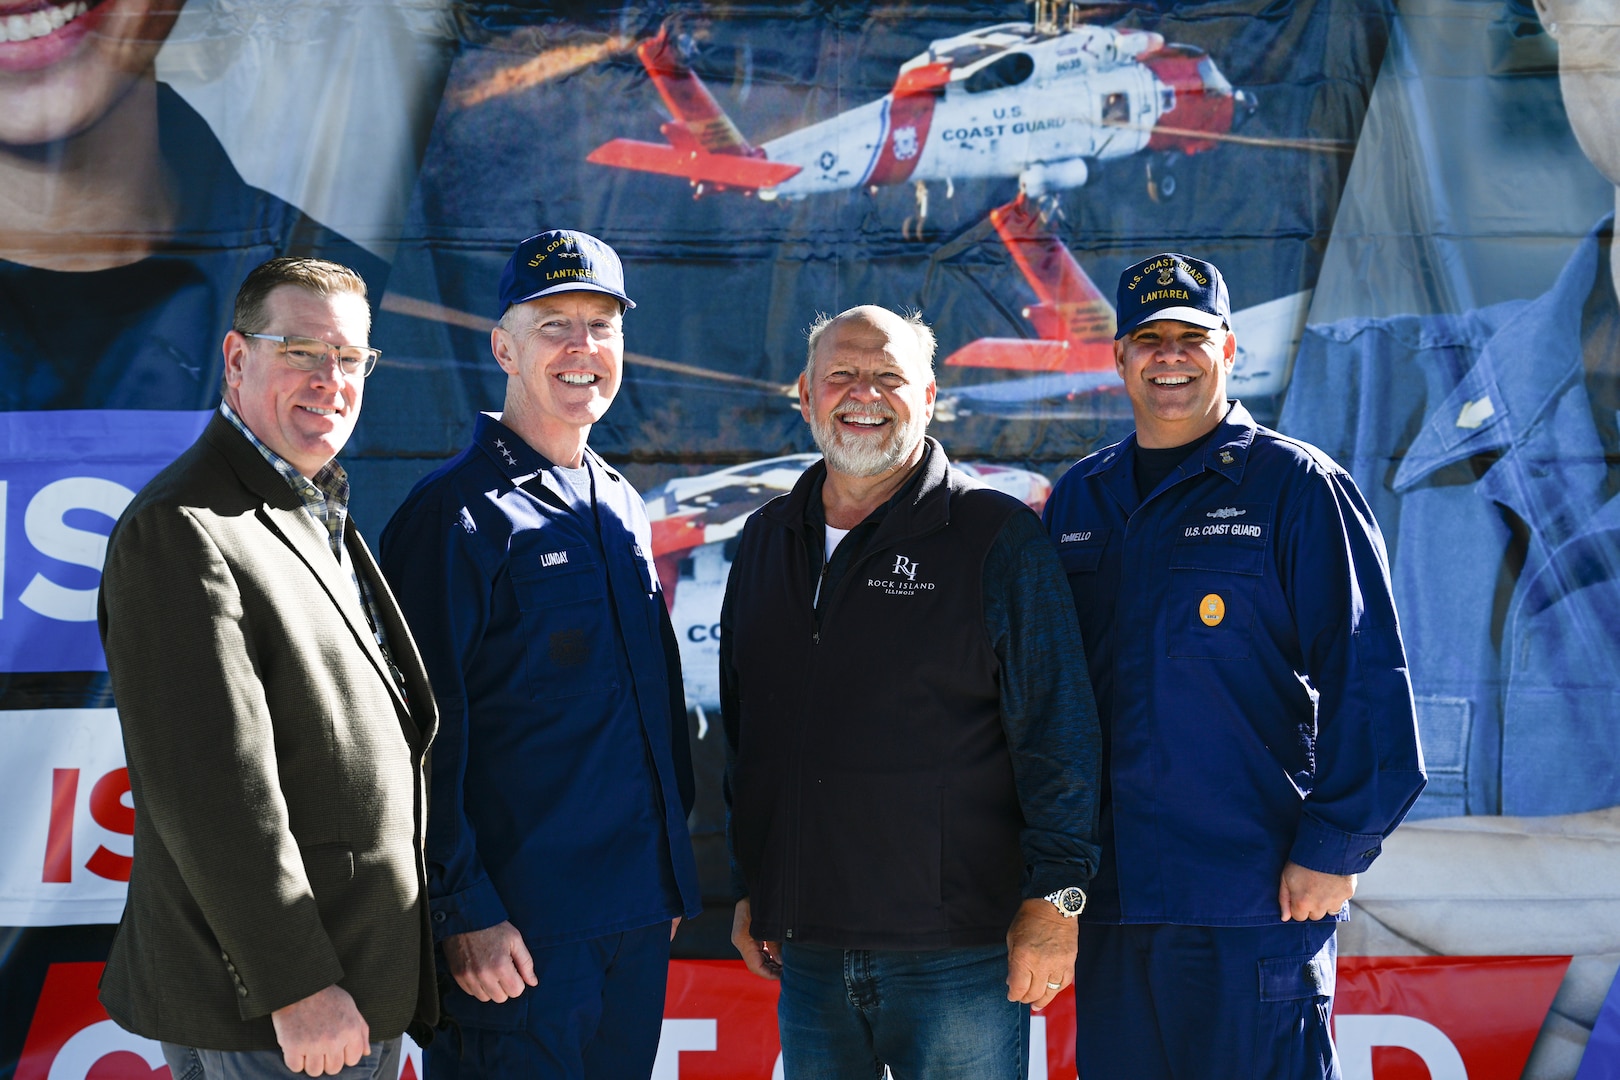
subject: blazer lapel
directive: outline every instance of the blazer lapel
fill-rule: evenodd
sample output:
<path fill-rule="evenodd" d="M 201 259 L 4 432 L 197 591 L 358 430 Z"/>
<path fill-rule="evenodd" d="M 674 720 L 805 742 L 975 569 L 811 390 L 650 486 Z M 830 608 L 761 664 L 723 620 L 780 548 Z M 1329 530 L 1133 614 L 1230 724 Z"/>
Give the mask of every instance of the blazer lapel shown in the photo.
<path fill-rule="evenodd" d="M 399 689 L 391 675 L 362 607 L 354 585 L 337 560 L 324 531 L 301 506 L 289 508 L 266 504 L 262 512 L 268 524 L 300 558 L 319 582 L 343 617 L 365 653 L 384 678 L 396 699 L 400 698 Z M 354 557 L 351 545 L 350 558 Z"/>
<path fill-rule="evenodd" d="M 432 689 L 413 639 L 389 587 L 351 516 L 346 522 L 345 540 L 357 574 L 365 580 L 371 591 L 391 655 L 403 678 L 408 699 L 400 697 L 397 686 L 390 674 L 387 680 L 395 695 L 403 721 L 408 721 L 411 729 L 407 733 L 417 745 L 425 746 L 434 734 L 436 714 Z M 381 668 L 387 676 L 387 668 L 384 662 Z"/>
<path fill-rule="evenodd" d="M 409 715 L 408 706 L 382 654 L 361 605 L 355 587 L 333 553 L 326 531 L 306 512 L 297 493 L 230 422 L 217 413 L 203 434 L 225 457 L 244 485 L 264 502 L 258 514 L 267 527 L 293 551 L 316 578 L 349 627 L 356 640 L 387 685 L 402 715 Z M 381 578 L 351 519 L 346 521 L 346 541 L 351 538 L 356 542 L 345 544 L 358 573 L 366 572 L 376 594 Z M 386 628 L 390 645 L 401 637 L 390 628 Z M 398 617 L 391 595 L 386 606 Z M 355 555 L 356 549 L 364 553 L 363 560 Z"/>

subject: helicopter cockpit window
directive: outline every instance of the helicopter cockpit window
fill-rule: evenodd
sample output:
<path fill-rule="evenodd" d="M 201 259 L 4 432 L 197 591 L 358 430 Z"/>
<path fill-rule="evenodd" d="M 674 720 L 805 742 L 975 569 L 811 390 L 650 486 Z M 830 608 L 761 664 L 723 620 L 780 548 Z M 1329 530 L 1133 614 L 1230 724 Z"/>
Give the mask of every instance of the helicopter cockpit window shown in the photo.
<path fill-rule="evenodd" d="M 1210 58 L 1206 56 L 1199 61 L 1197 69 L 1203 84 L 1206 93 L 1213 95 L 1224 95 L 1229 96 L 1233 94 L 1233 89 L 1230 83 L 1214 64 Z"/>
<path fill-rule="evenodd" d="M 947 62 L 958 68 L 965 67 L 992 54 L 1003 51 L 1004 46 L 981 42 L 971 42 L 952 49 L 936 57 L 936 62 Z"/>
<path fill-rule="evenodd" d="M 1012 52 L 982 68 L 963 81 L 963 88 L 970 93 L 977 93 L 1020 85 L 1034 73 L 1034 60 L 1025 52 Z"/>
<path fill-rule="evenodd" d="M 1121 92 L 1106 94 L 1103 99 L 1101 111 L 1101 120 L 1104 125 L 1126 125 L 1130 119 L 1130 109 L 1129 94 Z"/>

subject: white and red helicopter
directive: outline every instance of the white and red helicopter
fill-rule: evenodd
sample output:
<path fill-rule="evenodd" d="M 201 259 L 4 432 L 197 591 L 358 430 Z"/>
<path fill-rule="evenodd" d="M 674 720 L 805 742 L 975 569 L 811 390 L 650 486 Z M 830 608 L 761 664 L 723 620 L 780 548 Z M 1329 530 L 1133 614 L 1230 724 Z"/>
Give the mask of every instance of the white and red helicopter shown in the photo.
<path fill-rule="evenodd" d="M 945 357 L 945 367 L 991 369 L 1025 373 L 1024 377 L 941 385 L 933 419 L 945 424 L 968 414 L 995 415 L 1007 419 L 1099 415 L 1095 398 L 1124 391 L 1112 360 L 1117 317 L 1112 306 L 1052 227 L 1056 215 L 1024 195 L 989 211 L 988 220 L 1034 299 L 1019 309 L 1034 335 L 1029 337 L 984 337 L 966 342 Z M 1232 315 L 1239 351 L 1227 386 L 1234 397 L 1259 399 L 1281 393 L 1304 326 L 1312 291 L 1304 290 L 1237 311 Z M 785 407 L 798 408 L 797 383 L 783 383 L 639 353 L 625 353 L 625 364 L 761 392 L 780 399 Z M 390 292 L 380 301 L 383 310 L 463 326 L 486 335 L 493 322 L 486 317 L 450 309 Z"/>
<path fill-rule="evenodd" d="M 776 496 L 786 493 L 820 454 L 804 453 L 755 461 L 695 476 L 676 478 L 646 492 L 645 500 L 652 527 L 652 544 L 658 574 L 680 646 L 688 706 L 698 711 L 700 739 L 707 732 L 708 716 L 719 709 L 718 650 L 720 612 L 734 545 L 730 543 L 740 532 L 750 514 Z M 1036 472 L 1005 466 L 953 461 L 952 466 L 1040 511 L 1050 494 L 1051 482 Z"/>
<path fill-rule="evenodd" d="M 1113 307 L 1052 227 L 1055 215 L 1024 195 L 989 211 L 988 220 L 1035 300 L 1019 309 L 1034 335 L 1029 337 L 984 337 L 966 342 L 944 358 L 945 367 L 991 369 L 1025 373 L 1025 377 L 941 385 L 933 419 L 945 424 L 968 414 L 995 415 L 1007 419 L 1099 415 L 1094 398 L 1124 391 L 1112 360 L 1116 319 Z M 1237 311 L 1232 315 L 1239 351 L 1227 386 L 1235 398 L 1262 398 L 1281 393 L 1304 326 L 1312 291 L 1304 290 Z M 687 362 L 627 352 L 624 363 L 761 392 L 781 400 L 785 408 L 799 406 L 796 382 L 779 383 Z M 488 318 L 389 292 L 381 300 L 383 310 L 466 327 L 486 335 L 493 324 Z"/>
<path fill-rule="evenodd" d="M 618 137 L 586 156 L 594 163 L 687 178 L 697 191 L 735 189 L 770 199 L 914 182 L 1016 177 L 1023 192 L 1035 197 L 1084 185 L 1094 163 L 1157 150 L 1148 170 L 1149 193 L 1156 201 L 1173 195 L 1176 180 L 1164 166 L 1177 155 L 1210 151 L 1254 110 L 1252 98 L 1231 86 L 1205 51 L 1167 42 L 1158 32 L 1122 31 L 1080 22 L 1081 6 L 1071 0 L 1036 0 L 1034 21 L 996 24 L 935 41 L 901 67 L 893 89 L 881 98 L 754 146 L 745 138 L 682 56 L 667 26 L 636 51 L 673 120 L 661 126 L 666 144 Z"/>
<path fill-rule="evenodd" d="M 944 365 L 1028 372 L 1030 377 L 942 388 L 936 406 L 936 419 L 947 420 L 972 412 L 991 413 L 1009 418 L 1031 414 L 1054 419 L 1061 402 L 1124 389 L 1113 364 L 1116 312 L 1051 226 L 1053 217 L 1025 195 L 989 211 L 990 224 L 1036 299 L 1020 309 L 1035 337 L 980 338 L 966 343 L 946 357 Z M 1311 293 L 1302 291 L 1232 313 L 1239 351 L 1229 382 L 1229 392 L 1236 397 L 1263 397 L 1279 393 L 1303 328 Z M 1027 412 L 1035 402 L 1045 403 L 1034 413 Z"/>

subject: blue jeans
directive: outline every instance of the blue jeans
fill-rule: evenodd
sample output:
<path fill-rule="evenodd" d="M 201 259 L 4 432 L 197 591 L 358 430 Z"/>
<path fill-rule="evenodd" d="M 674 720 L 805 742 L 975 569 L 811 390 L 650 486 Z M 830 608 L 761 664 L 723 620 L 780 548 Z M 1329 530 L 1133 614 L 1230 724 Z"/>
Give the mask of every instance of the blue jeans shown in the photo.
<path fill-rule="evenodd" d="M 195 1048 L 164 1042 L 161 1047 L 174 1080 L 289 1080 L 302 1074 L 287 1069 L 282 1051 L 221 1051 Z M 356 1065 L 345 1068 L 335 1075 L 343 1080 L 395 1080 L 400 1071 L 401 1037 L 381 1042 L 372 1042 L 367 1055 Z"/>
<path fill-rule="evenodd" d="M 1026 1080 L 1029 1045 L 1029 1008 L 1007 1000 L 1007 951 L 1004 945 L 919 952 L 851 950 L 784 942 L 778 1016 L 786 1080 L 878 1080 L 888 1066 L 895 1080 Z"/>

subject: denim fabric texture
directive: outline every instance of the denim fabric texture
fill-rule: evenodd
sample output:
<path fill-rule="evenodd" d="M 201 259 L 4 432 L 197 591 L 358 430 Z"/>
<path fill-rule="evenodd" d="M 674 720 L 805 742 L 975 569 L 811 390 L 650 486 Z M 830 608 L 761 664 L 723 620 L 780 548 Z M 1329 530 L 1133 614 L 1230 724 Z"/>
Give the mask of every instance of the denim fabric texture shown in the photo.
<path fill-rule="evenodd" d="M 850 950 L 788 943 L 783 946 L 783 968 L 778 1010 L 785 1080 L 878 1080 L 887 1066 L 894 1080 L 1027 1080 L 1030 1016 L 1027 1005 L 1007 1001 L 1007 951 L 1004 946 L 926 951 Z"/>
<path fill-rule="evenodd" d="M 1613 226 L 1610 215 L 1578 246 L 1554 286 L 1541 296 L 1457 313 L 1352 319 L 1306 327 L 1279 426 L 1331 454 L 1351 471 L 1385 531 L 1430 783 L 1414 810 L 1415 818 L 1488 814 L 1532 816 L 1585 812 L 1620 805 L 1620 686 L 1612 676 L 1620 662 L 1613 612 L 1620 601 L 1620 504 L 1610 472 L 1614 448 L 1586 374 L 1587 339 L 1616 318 L 1609 264 Z"/>
<path fill-rule="evenodd" d="M 281 1051 L 221 1051 L 188 1047 L 165 1042 L 161 1044 L 164 1056 L 174 1080 L 284 1080 L 301 1074 L 289 1071 Z M 342 1080 L 395 1080 L 400 1071 L 402 1040 L 398 1037 L 382 1042 L 372 1042 L 368 1053 L 356 1065 L 347 1067 L 334 1075 Z"/>

